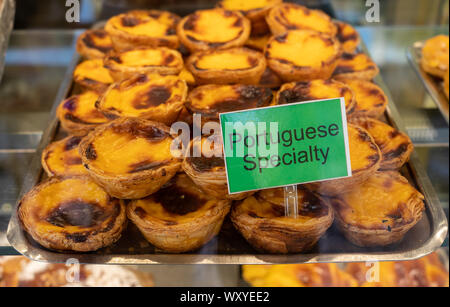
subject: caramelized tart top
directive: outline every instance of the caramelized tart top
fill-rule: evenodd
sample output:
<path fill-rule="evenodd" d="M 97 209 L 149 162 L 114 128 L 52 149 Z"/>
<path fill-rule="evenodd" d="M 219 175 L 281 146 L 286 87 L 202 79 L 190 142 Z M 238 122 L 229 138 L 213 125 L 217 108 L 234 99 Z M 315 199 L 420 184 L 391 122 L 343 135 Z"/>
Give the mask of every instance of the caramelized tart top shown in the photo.
<path fill-rule="evenodd" d="M 250 22 L 244 18 L 242 14 L 238 12 L 221 9 L 213 9 L 207 10 L 198 11 L 193 14 L 186 17 L 180 24 L 179 31 L 182 31 L 187 39 L 194 44 L 199 44 L 203 45 L 192 49 L 200 50 L 220 48 L 229 43 L 239 39 L 246 35 L 245 40 L 248 39 L 250 32 Z"/>
<path fill-rule="evenodd" d="M 205 85 L 197 88 L 190 93 L 187 102 L 187 106 L 191 112 L 200 114 L 207 119 L 218 119 L 220 113 L 250 109 L 262 107 L 270 105 L 273 97 L 272 91 L 269 89 L 256 86 L 240 85 Z"/>
<path fill-rule="evenodd" d="M 122 118 L 111 122 L 110 124 L 98 128 L 86 138 L 82 142 L 80 147 L 83 163 L 88 167 L 106 175 L 130 175 L 146 171 L 151 171 L 178 161 L 171 153 L 172 138 L 168 127 L 162 124 L 141 119 L 133 118 Z"/>
<path fill-rule="evenodd" d="M 113 50 L 113 45 L 112 41 L 110 37 L 106 31 L 102 29 L 97 29 L 95 30 L 88 30 L 81 34 L 78 39 L 78 43 L 89 49 L 96 51 L 100 57 L 105 55 Z"/>
<path fill-rule="evenodd" d="M 358 31 L 349 24 L 342 22 L 337 21 L 335 23 L 337 27 L 338 31 L 337 36 L 341 44 L 343 51 L 347 53 L 353 53 L 358 47 L 360 43 L 360 37 Z"/>
<path fill-rule="evenodd" d="M 277 95 L 278 104 L 288 104 L 298 102 L 318 100 L 323 99 L 344 98 L 346 106 L 347 113 L 350 113 L 355 108 L 355 99 L 352 90 L 346 85 L 340 82 L 332 80 L 315 80 L 307 82 L 291 83 L 283 85 L 278 94 Z"/>
<path fill-rule="evenodd" d="M 43 162 L 49 175 L 57 176 L 87 175 L 87 172 L 82 163 L 81 157 L 78 151 L 78 146 L 81 141 L 81 137 L 74 136 L 72 137 L 68 137 L 62 140 L 50 144 L 43 153 Z"/>
<path fill-rule="evenodd" d="M 108 70 L 104 66 L 103 59 L 95 59 L 93 60 L 87 60 L 79 64 L 76 68 L 74 72 L 74 76 L 75 80 L 80 81 L 87 83 L 93 83 L 110 84 L 114 82 Z"/>
<path fill-rule="evenodd" d="M 212 50 L 197 54 L 193 57 L 191 63 L 197 70 L 220 71 L 248 70 L 258 66 L 264 59 L 262 54 L 258 52 L 245 48 L 232 48 L 234 49 L 218 50 Z"/>
<path fill-rule="evenodd" d="M 223 145 L 221 135 L 215 134 L 207 137 L 196 138 L 192 141 L 189 147 L 189 156 L 186 157 L 186 162 L 197 172 L 225 172 L 225 163 L 223 155 Z"/>
<path fill-rule="evenodd" d="M 183 60 L 180 53 L 171 49 L 163 47 L 157 48 L 141 48 L 119 53 L 111 53 L 105 60 L 105 67 L 110 68 L 125 68 L 130 67 L 137 68 L 141 67 L 145 68 L 158 67 L 167 67 L 176 69 L 180 72 L 183 67 Z"/>
<path fill-rule="evenodd" d="M 136 10 L 113 17 L 108 21 L 109 25 L 119 30 L 132 35 L 162 38 L 169 36 L 176 36 L 176 26 L 180 19 L 177 15 L 165 11 L 149 10 Z"/>
<path fill-rule="evenodd" d="M 282 0 L 223 0 L 219 2 L 218 6 L 225 9 L 230 10 L 237 11 L 241 11 L 244 13 L 248 13 L 265 9 L 272 7 L 275 5 L 282 3 Z"/>
<path fill-rule="evenodd" d="M 290 31 L 282 35 L 273 37 L 269 42 L 266 48 L 266 57 L 270 60 L 277 61 L 282 64 L 290 64 L 298 69 L 302 69 L 302 67 L 320 68 L 336 60 L 340 55 L 340 45 L 337 40 L 330 36 L 316 32 L 307 30 L 301 30 L 297 31 Z"/>
<path fill-rule="evenodd" d="M 276 23 L 276 28 L 272 26 L 272 31 L 277 35 L 292 30 L 311 30 L 335 36 L 337 33 L 337 28 L 328 15 L 319 10 L 312 10 L 300 5 L 288 3 L 284 3 L 273 8 L 269 14 L 268 19 L 274 23 Z M 277 29 L 277 31 L 273 31 Z"/>
<path fill-rule="evenodd" d="M 149 197 L 134 202 L 134 212 L 141 220 L 158 220 L 168 226 L 174 226 L 180 224 L 185 224 L 202 217 L 217 206 L 217 200 L 210 198 L 193 183 L 188 176 L 184 174 L 180 174 L 172 180 L 171 184 Z"/>
<path fill-rule="evenodd" d="M 418 214 L 424 209 L 423 196 L 414 188 L 408 183 L 407 179 L 403 177 L 397 172 L 377 172 L 366 182 L 353 191 L 340 196 L 339 200 L 334 202 L 338 214 L 345 223 L 365 229 L 370 229 L 389 230 L 409 224 L 415 221 Z"/>
<path fill-rule="evenodd" d="M 59 107 L 58 114 L 66 120 L 76 123 L 86 125 L 96 125 L 108 122 L 108 120 L 101 112 L 96 109 L 95 105 L 100 96 L 99 94 L 93 91 L 87 91 L 79 95 L 73 96 L 62 102 Z"/>
<path fill-rule="evenodd" d="M 373 167 L 377 164 L 381 162 L 382 156 L 379 148 L 370 134 L 365 130 L 355 125 L 349 124 L 348 127 L 349 141 L 349 145 L 351 161 L 352 172 L 354 173 L 362 171 L 369 169 Z"/>
<path fill-rule="evenodd" d="M 358 53 L 354 54 L 348 53 L 344 53 L 338 61 L 338 65 L 333 75 L 337 75 L 351 73 L 369 71 L 375 71 L 378 69 L 377 66 L 370 57 L 363 53 Z"/>
<path fill-rule="evenodd" d="M 353 79 L 355 80 L 346 79 L 341 81 L 347 85 L 351 88 L 355 96 L 356 102 L 355 113 L 359 113 L 363 114 L 375 109 L 382 108 L 386 108 L 388 103 L 388 99 L 384 92 L 380 87 L 370 81 L 360 80 Z"/>
<path fill-rule="evenodd" d="M 103 112 L 117 117 L 144 117 L 148 112 L 163 111 L 173 105 L 181 109 L 186 98 L 188 89 L 186 83 L 182 80 L 175 76 L 145 75 L 139 75 L 111 86 L 96 106 Z"/>
<path fill-rule="evenodd" d="M 75 236 L 70 238 L 77 240 L 81 240 L 89 235 L 89 231 L 108 229 L 109 225 L 115 222 L 121 211 L 122 204 L 119 200 L 112 198 L 101 188 L 87 176 L 62 179 L 55 177 L 34 188 L 31 192 L 24 197 L 20 204 L 20 214 L 23 222 L 28 225 L 33 225 L 33 231 L 38 233 L 49 232 L 59 232 L 63 229 L 68 234 Z"/>

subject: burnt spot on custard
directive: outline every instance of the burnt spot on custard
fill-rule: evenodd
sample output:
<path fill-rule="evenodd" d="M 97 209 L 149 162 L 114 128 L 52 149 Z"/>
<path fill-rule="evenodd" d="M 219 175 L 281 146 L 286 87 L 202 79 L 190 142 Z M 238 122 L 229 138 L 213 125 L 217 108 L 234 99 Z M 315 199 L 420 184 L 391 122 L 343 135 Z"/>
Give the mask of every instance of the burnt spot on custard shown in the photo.
<path fill-rule="evenodd" d="M 148 160 L 144 161 L 136 163 L 130 165 L 130 169 L 129 173 L 136 173 L 144 171 L 156 169 L 160 167 L 165 164 L 165 162 L 157 161 L 153 161 Z"/>
<path fill-rule="evenodd" d="M 205 158 L 207 157 L 189 157 L 188 159 L 187 157 L 187 162 L 198 172 L 207 172 L 217 168 L 224 168 L 225 166 L 225 162 L 223 158 L 217 157 Z"/>
<path fill-rule="evenodd" d="M 65 119 L 74 123 L 87 125 L 91 123 L 89 123 L 87 122 L 70 113 L 66 113 L 64 116 Z"/>
<path fill-rule="evenodd" d="M 81 157 L 77 156 L 73 157 L 66 157 L 64 160 L 65 164 L 71 166 L 77 165 L 81 165 L 82 164 L 82 160 Z"/>
<path fill-rule="evenodd" d="M 175 215 L 182 216 L 186 215 L 190 213 L 195 212 L 202 208 L 206 203 L 207 201 L 196 194 L 185 190 L 180 188 L 176 184 L 161 190 L 152 196 L 154 200 L 162 206 L 167 213 Z"/>
<path fill-rule="evenodd" d="M 91 142 L 87 147 L 85 151 L 85 156 L 87 159 L 92 161 L 97 159 L 97 154 L 93 144 Z"/>
<path fill-rule="evenodd" d="M 70 137 L 66 142 L 64 146 L 64 151 L 70 151 L 76 148 L 77 148 L 80 143 L 82 139 L 81 137 Z"/>
<path fill-rule="evenodd" d="M 202 109 L 195 108 L 189 101 L 187 107 L 193 112 L 202 114 L 205 118 L 214 119 L 218 118 L 218 114 L 221 113 L 257 108 L 267 106 L 270 104 L 273 98 L 273 94 L 270 89 L 257 86 L 246 86 L 242 86 L 234 87 L 236 93 L 235 97 L 223 100 L 219 100 L 208 106 L 208 108 Z M 202 98 L 203 94 L 199 91 L 194 98 Z"/>
<path fill-rule="evenodd" d="M 350 73 L 355 72 L 354 67 L 350 65 L 340 64 L 339 63 L 334 72 L 334 76 L 335 75 Z"/>
<path fill-rule="evenodd" d="M 130 119 L 129 123 L 121 125 L 113 125 L 111 128 L 114 133 L 119 134 L 127 134 L 133 137 L 140 138 L 144 138 L 150 141 L 154 141 L 156 142 L 161 141 L 171 136 L 169 133 L 158 128 L 153 126 L 148 125 L 144 125 L 136 121 Z"/>
<path fill-rule="evenodd" d="M 393 129 L 395 130 L 393 130 L 389 133 L 389 137 L 392 139 L 397 138 L 395 137 L 401 136 L 401 132 L 397 130 Z"/>
<path fill-rule="evenodd" d="M 76 110 L 78 101 L 79 98 L 77 96 L 73 96 L 73 97 L 67 99 L 63 104 L 63 108 L 68 111 L 70 112 L 74 112 Z"/>
<path fill-rule="evenodd" d="M 147 109 L 152 107 L 156 107 L 167 102 L 170 98 L 172 94 L 169 88 L 165 86 L 152 86 L 146 93 L 135 98 L 132 102 L 132 106 L 136 109 Z"/>
<path fill-rule="evenodd" d="M 391 160 L 397 158 L 401 156 L 406 152 L 407 152 L 410 145 L 409 143 L 402 143 L 395 149 L 385 153 L 383 153 L 383 159 L 386 160 Z"/>
<path fill-rule="evenodd" d="M 108 218 L 108 214 L 106 213 L 104 209 L 93 203 L 88 203 L 81 200 L 72 200 L 59 205 L 59 206 L 49 213 L 46 221 L 55 226 L 63 228 L 65 227 L 72 226 L 87 228 L 96 226 L 104 222 Z"/>
<path fill-rule="evenodd" d="M 199 18 L 200 18 L 198 14 L 191 14 L 187 19 L 183 27 L 184 29 L 188 31 L 192 31 L 195 30 L 197 22 L 198 22 Z"/>
<path fill-rule="evenodd" d="M 337 37 L 340 42 L 344 44 L 345 43 L 351 41 L 357 41 L 359 37 L 357 33 L 354 31 L 348 34 L 344 34 L 344 31 L 347 26 L 348 25 L 338 23 L 337 26 L 338 30 Z"/>
<path fill-rule="evenodd" d="M 174 62 L 176 58 L 175 57 L 173 54 L 169 54 L 171 55 L 166 56 L 163 61 L 163 65 L 167 66 Z"/>
<path fill-rule="evenodd" d="M 310 82 L 305 82 L 301 83 L 297 83 L 292 89 L 288 89 L 281 92 L 279 96 L 279 104 L 290 104 L 292 103 L 305 101 L 314 100 L 314 99 L 315 98 L 310 95 Z"/>
<path fill-rule="evenodd" d="M 127 27 L 134 27 L 140 24 L 141 24 L 142 21 L 138 18 L 131 16 L 124 16 L 121 18 L 121 22 L 122 26 Z"/>
<path fill-rule="evenodd" d="M 106 46 L 98 45 L 96 41 L 95 42 L 95 37 L 101 39 L 105 38 L 107 34 L 105 31 L 99 30 L 94 30 L 83 37 L 82 41 L 87 47 L 91 49 L 95 49 L 101 52 L 106 54 L 107 53 L 113 49 L 112 45 L 110 46 Z"/>

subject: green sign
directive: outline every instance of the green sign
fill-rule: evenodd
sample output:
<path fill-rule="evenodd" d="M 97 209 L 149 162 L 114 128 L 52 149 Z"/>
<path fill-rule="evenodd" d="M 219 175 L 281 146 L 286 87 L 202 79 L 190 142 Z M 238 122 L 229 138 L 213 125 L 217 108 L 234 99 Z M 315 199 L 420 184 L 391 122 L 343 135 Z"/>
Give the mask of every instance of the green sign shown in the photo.
<path fill-rule="evenodd" d="M 349 149 L 345 103 L 344 98 L 333 99 L 298 103 L 243 111 L 220 114 L 221 125 L 229 190 L 230 194 L 248 191 L 272 188 L 321 181 L 343 178 L 352 176 Z"/>

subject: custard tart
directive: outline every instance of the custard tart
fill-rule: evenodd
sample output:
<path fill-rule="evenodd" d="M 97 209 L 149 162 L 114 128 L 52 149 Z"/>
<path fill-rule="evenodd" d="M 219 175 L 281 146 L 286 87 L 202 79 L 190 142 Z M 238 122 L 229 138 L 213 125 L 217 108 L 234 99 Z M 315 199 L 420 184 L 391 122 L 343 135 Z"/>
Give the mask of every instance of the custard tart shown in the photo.
<path fill-rule="evenodd" d="M 341 98 L 345 99 L 346 110 L 347 114 L 351 114 L 354 110 L 356 103 L 352 90 L 346 85 L 338 81 L 332 80 L 314 80 L 307 82 L 289 83 L 282 86 L 280 90 L 277 94 L 277 104 L 281 105 L 299 102 L 319 100 L 326 99 Z"/>
<path fill-rule="evenodd" d="M 175 157 L 179 153 L 172 154 L 171 146 L 173 141 L 169 128 L 160 123 L 136 118 L 120 118 L 97 128 L 81 141 L 79 148 L 80 153 L 84 165 L 87 169 L 90 176 L 112 196 L 122 199 L 139 199 L 155 193 L 177 173 L 181 166 L 181 161 Z"/>
<path fill-rule="evenodd" d="M 88 174 L 82 163 L 81 157 L 78 151 L 78 146 L 81 141 L 82 137 L 72 136 L 50 144 L 43 152 L 41 160 L 43 169 L 44 169 L 49 177 L 56 176 L 64 177 L 69 176 L 75 176 L 88 175 Z"/>
<path fill-rule="evenodd" d="M 127 51 L 120 53 L 112 52 L 104 60 L 105 67 L 109 70 L 110 74 L 115 81 L 121 81 L 132 77 L 138 74 L 148 74 L 155 73 L 163 75 L 178 75 L 182 70 L 184 66 L 183 60 L 181 55 L 178 51 L 162 47 L 158 48 L 143 48 Z"/>
<path fill-rule="evenodd" d="M 109 118 L 114 119 L 120 117 L 137 117 L 152 120 L 170 125 L 176 120 L 182 109 L 188 93 L 188 88 L 186 82 L 175 76 L 145 75 L 136 75 L 135 77 L 113 84 L 97 102 L 96 107 Z"/>
<path fill-rule="evenodd" d="M 157 248 L 170 253 L 182 253 L 195 250 L 200 248 L 214 238 L 220 231 L 222 224 L 230 209 L 231 205 L 230 201 L 215 199 L 204 193 L 199 189 L 195 185 L 185 174 L 180 174 L 167 186 L 162 189 L 155 194 L 144 199 L 131 201 L 127 209 L 127 214 L 129 219 L 136 225 L 147 240 Z"/>
<path fill-rule="evenodd" d="M 279 189 L 269 190 L 258 193 L 256 197 L 250 197 L 235 204 L 232 210 L 231 217 L 233 223 L 236 228 L 243 236 L 256 250 L 279 254 L 296 253 L 301 253 L 310 251 L 333 223 L 334 217 L 334 213 L 328 200 L 305 189 L 299 187 L 298 194 L 298 218 L 285 217 L 284 196 L 284 189 Z"/>
<path fill-rule="evenodd" d="M 79 54 L 88 59 L 103 59 L 107 54 L 113 50 L 113 46 L 112 41 L 110 37 L 106 31 L 102 29 L 97 29 L 95 30 L 88 30 L 81 34 L 78 39 L 76 47 Z"/>
<path fill-rule="evenodd" d="M 187 67 L 194 76 L 197 84 L 250 84 L 257 85 L 266 68 L 266 60 L 262 53 L 245 48 L 233 48 L 225 50 L 210 50 L 193 54 L 187 61 Z"/>
<path fill-rule="evenodd" d="M 271 31 L 275 35 L 280 35 L 292 30 L 311 30 L 329 35 L 333 37 L 338 33 L 337 27 L 329 16 L 320 10 L 312 10 L 300 5 L 289 3 L 285 3 L 276 6 L 271 10 L 266 19 Z"/>
<path fill-rule="evenodd" d="M 103 59 L 96 59 L 92 60 L 87 60 L 79 64 L 76 68 L 73 75 L 74 82 L 78 84 L 83 88 L 88 90 L 92 90 L 99 93 L 103 93 L 109 86 L 110 84 L 114 82 L 108 70 L 104 66 Z"/>
<path fill-rule="evenodd" d="M 350 53 L 344 53 L 339 60 L 336 68 L 333 74 L 333 78 L 338 80 L 343 79 L 358 79 L 370 81 L 374 79 L 379 73 L 379 69 L 372 59 L 365 54 L 361 53 L 352 54 Z"/>
<path fill-rule="evenodd" d="M 205 85 L 195 88 L 189 95 L 186 104 L 186 106 L 191 113 L 200 114 L 203 119 L 219 122 L 219 113 L 221 113 L 258 108 L 268 106 L 271 104 L 273 96 L 271 89 L 250 85 Z"/>
<path fill-rule="evenodd" d="M 203 51 L 213 49 L 225 49 L 243 46 L 250 36 L 251 26 L 250 21 L 243 16 L 240 12 L 221 9 L 215 9 L 198 11 L 186 17 L 178 24 L 177 31 L 179 37 L 182 44 L 192 52 L 199 51 Z"/>
<path fill-rule="evenodd" d="M 271 9 L 275 6 L 283 2 L 283 0 L 248 0 L 244 1 L 240 0 L 223 0 L 219 2 L 218 6 L 225 9 L 235 11 L 239 11 L 243 13 L 251 22 L 252 28 L 252 34 L 263 34 L 269 32 L 269 28 L 266 21 L 266 17 Z"/>
<path fill-rule="evenodd" d="M 428 73 L 439 78 L 443 78 L 447 75 L 448 77 L 449 63 L 449 36 L 444 35 L 440 35 L 428 40 L 425 44 L 422 50 L 422 54 L 421 65 L 424 70 Z"/>
<path fill-rule="evenodd" d="M 270 33 L 266 35 L 254 36 L 252 36 L 250 37 L 245 44 L 246 47 L 259 51 L 263 52 L 265 48 L 271 37 Z"/>
<path fill-rule="evenodd" d="M 388 99 L 384 92 L 380 87 L 373 83 L 369 81 L 354 79 L 355 80 L 345 79 L 347 80 L 340 80 L 351 88 L 355 96 L 356 101 L 355 112 L 351 115 L 355 117 L 360 116 L 378 118 L 384 115 L 388 104 Z"/>
<path fill-rule="evenodd" d="M 380 169 L 385 170 L 396 170 L 401 168 L 405 163 L 409 161 L 410 156 L 414 149 L 414 146 L 410 138 L 406 134 L 399 131 L 385 123 L 375 119 L 359 117 L 352 119 L 352 123 L 362 127 L 368 131 L 374 139 L 376 143 L 379 147 L 382 153 L 383 158 L 381 164 Z"/>
<path fill-rule="evenodd" d="M 307 187 L 323 195 L 330 196 L 340 195 L 356 188 L 370 178 L 375 172 L 379 170 L 382 160 L 382 154 L 374 139 L 367 130 L 352 124 L 348 124 L 348 130 L 349 144 L 352 173 L 352 177 L 321 182 L 307 184 Z"/>
<path fill-rule="evenodd" d="M 37 186 L 25 195 L 19 203 L 18 214 L 25 231 L 36 241 L 43 246 L 50 249 L 60 251 L 91 252 L 108 246 L 119 240 L 127 224 L 126 209 L 124 202 L 109 196 L 106 192 L 87 176 L 65 178 L 53 177 Z"/>
<path fill-rule="evenodd" d="M 377 172 L 371 176 L 367 181 L 352 191 L 344 194 L 332 201 L 335 209 L 337 224 L 340 230 L 349 241 L 358 246 L 365 247 L 386 246 L 401 241 L 405 234 L 421 220 L 425 208 L 423 195 L 410 185 L 407 179 L 403 177 L 397 172 L 390 171 L 388 172 Z"/>
<path fill-rule="evenodd" d="M 360 38 L 359 33 L 349 24 L 343 22 L 337 21 L 335 21 L 335 25 L 336 25 L 338 30 L 337 35 L 339 41 L 340 41 L 342 48 L 345 53 L 353 53 L 356 51 L 359 46 L 361 41 Z"/>
<path fill-rule="evenodd" d="M 106 23 L 105 29 L 109 34 L 113 42 L 114 48 L 118 52 L 144 47 L 166 47 L 176 49 L 179 47 L 179 40 L 176 34 L 176 27 L 181 17 L 169 12 L 154 10 L 136 10 L 113 17 Z"/>
<path fill-rule="evenodd" d="M 101 112 L 96 109 L 95 105 L 100 96 L 99 94 L 93 91 L 87 91 L 81 94 L 73 96 L 63 101 L 57 108 L 57 116 L 60 121 L 62 128 L 71 135 L 83 136 L 100 124 L 105 124 L 108 120 Z"/>
<path fill-rule="evenodd" d="M 221 135 L 216 134 L 207 137 L 197 138 L 191 141 L 184 161 L 182 165 L 182 168 L 195 184 L 208 195 L 218 199 L 241 200 L 253 194 L 252 192 L 233 194 L 228 194 L 227 173 L 226 175 L 225 163 L 223 155 L 223 145 Z"/>
<path fill-rule="evenodd" d="M 297 31 L 290 31 L 285 34 L 272 37 L 268 42 L 265 53 L 268 65 L 286 82 L 304 81 L 308 81 L 316 79 L 329 79 L 332 75 L 338 63 L 341 52 L 340 44 L 334 37 L 314 31 L 306 30 L 299 30 Z"/>

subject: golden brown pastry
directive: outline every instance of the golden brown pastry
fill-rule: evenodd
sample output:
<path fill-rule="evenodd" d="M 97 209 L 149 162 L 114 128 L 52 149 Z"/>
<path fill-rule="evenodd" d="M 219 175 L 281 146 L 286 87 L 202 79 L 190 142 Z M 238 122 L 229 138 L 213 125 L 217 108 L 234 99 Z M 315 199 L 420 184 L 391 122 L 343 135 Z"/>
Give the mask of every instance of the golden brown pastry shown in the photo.
<path fill-rule="evenodd" d="M 110 196 L 88 176 L 63 178 L 53 177 L 37 186 L 24 196 L 20 202 L 18 212 L 21 223 L 27 232 L 41 245 L 52 250 L 86 252 L 97 250 L 115 243 L 121 236 L 127 222 L 124 202 Z"/>
<path fill-rule="evenodd" d="M 448 77 L 449 63 L 449 36 L 443 35 L 439 35 L 427 41 L 424 46 L 422 52 L 421 67 L 428 73 L 439 78 L 443 78 L 447 75 Z"/>
<path fill-rule="evenodd" d="M 88 30 L 80 35 L 77 41 L 77 52 L 87 59 L 103 59 L 109 52 L 113 50 L 113 46 L 112 41 L 110 37 L 106 31 L 102 29 L 95 30 Z"/>
<path fill-rule="evenodd" d="M 381 151 L 383 156 L 380 169 L 385 170 L 397 170 L 404 166 L 403 165 L 409 161 L 410 156 L 414 150 L 414 146 L 408 135 L 399 131 L 385 123 L 375 119 L 359 117 L 352 119 L 352 123 L 362 127 L 367 130 L 374 139 Z"/>
<path fill-rule="evenodd" d="M 0 257 L 0 287 L 23 287 L 27 288 L 34 287 L 103 287 L 152 287 L 154 284 L 152 276 L 148 273 L 142 272 L 128 267 L 118 266 L 113 267 L 100 265 L 80 265 L 52 264 L 32 261 L 23 256 Z M 75 271 L 79 274 L 74 275 Z"/>
<path fill-rule="evenodd" d="M 184 66 L 183 60 L 181 55 L 178 51 L 162 47 L 158 48 L 143 48 L 127 51 L 120 53 L 112 52 L 104 59 L 105 66 L 109 71 L 115 81 L 121 81 L 133 77 L 138 74 L 154 74 L 152 73 L 163 75 L 178 75 L 182 70 Z"/>
<path fill-rule="evenodd" d="M 44 169 L 49 177 L 55 176 L 59 176 L 63 177 L 68 176 L 75 176 L 88 175 L 88 174 L 82 163 L 81 157 L 78 151 L 78 146 L 81 141 L 82 137 L 72 136 L 50 144 L 43 152 L 41 160 L 43 169 Z"/>
<path fill-rule="evenodd" d="M 312 30 L 329 35 L 333 37 L 337 34 L 337 28 L 330 17 L 320 10 L 312 10 L 300 5 L 289 3 L 285 3 L 276 6 L 271 10 L 266 19 L 271 31 L 275 35 L 280 35 L 292 30 Z"/>
<path fill-rule="evenodd" d="M 102 59 L 96 59 L 92 60 L 87 60 L 79 64 L 76 68 L 73 75 L 74 82 L 78 84 L 83 88 L 87 90 L 92 90 L 96 92 L 101 94 L 107 89 L 110 84 L 114 82 L 108 70 L 104 67 Z"/>
<path fill-rule="evenodd" d="M 131 78 L 112 85 L 98 101 L 96 105 L 98 109 L 109 118 L 114 119 L 120 117 L 137 117 L 151 120 L 171 125 L 178 117 L 184 105 L 188 92 L 187 83 L 176 76 L 163 76 L 151 74 L 153 75 L 137 75 Z"/>
<path fill-rule="evenodd" d="M 338 81 L 332 80 L 315 80 L 307 82 L 289 83 L 282 86 L 280 90 L 277 94 L 277 104 L 281 105 L 299 102 L 327 99 L 339 98 L 343 97 L 345 99 L 346 111 L 348 115 L 354 111 L 356 103 L 352 90 L 346 85 Z"/>
<path fill-rule="evenodd" d="M 333 205 L 336 212 L 336 218 L 337 224 L 340 230 L 347 239 L 355 245 L 363 247 L 385 246 L 401 241 L 408 231 L 416 225 L 420 220 L 425 209 L 424 198 L 418 191 L 409 184 L 407 179 L 403 177 L 397 172 L 393 171 L 387 172 L 377 172 L 369 177 L 367 181 L 350 191 L 333 200 Z"/>
<path fill-rule="evenodd" d="M 325 196 L 330 196 L 339 195 L 355 189 L 366 181 L 379 170 L 382 160 L 382 154 L 374 139 L 367 130 L 355 125 L 349 124 L 348 129 L 350 156 L 352 172 L 352 177 L 315 183 L 307 184 L 309 188 Z"/>
<path fill-rule="evenodd" d="M 186 65 L 190 72 L 194 75 L 197 84 L 250 84 L 257 85 L 266 68 L 266 60 L 262 53 L 246 48 L 234 48 L 225 50 L 211 50 L 203 52 L 199 52 L 192 55 L 187 61 Z"/>
<path fill-rule="evenodd" d="M 374 79 L 379 73 L 379 69 L 372 59 L 365 54 L 361 53 L 352 54 L 348 53 L 344 53 L 340 59 L 339 58 L 338 64 L 333 74 L 333 78 L 338 80 L 347 79 L 358 79 L 370 81 Z"/>
<path fill-rule="evenodd" d="M 264 107 L 270 105 L 273 97 L 272 91 L 270 89 L 251 85 L 207 85 L 198 87 L 191 92 L 190 93 L 186 105 L 190 112 L 200 114 L 204 120 L 219 121 L 219 114 L 229 112 Z"/>
<path fill-rule="evenodd" d="M 328 35 L 313 31 L 307 30 L 290 31 L 285 34 L 272 37 L 267 45 L 265 52 L 268 64 L 285 82 L 308 81 L 316 79 L 329 79 L 335 70 L 341 53 L 340 43 L 335 38 Z"/>
<path fill-rule="evenodd" d="M 365 287 L 449 287 L 449 275 L 442 263 L 437 253 L 434 253 L 418 260 L 412 261 L 386 262 L 378 262 L 375 267 L 368 266 L 364 263 L 351 263 L 347 266 L 346 271 L 357 279 L 360 286 Z M 371 271 L 378 270 L 372 277 Z M 370 278 L 379 278 L 379 280 L 370 280 Z"/>
<path fill-rule="evenodd" d="M 443 86 L 444 92 L 448 100 L 449 98 L 449 71 L 447 71 L 444 77 L 444 81 Z"/>
<path fill-rule="evenodd" d="M 179 47 L 179 40 L 176 34 L 176 27 L 181 17 L 169 12 L 154 10 L 136 10 L 127 13 L 112 17 L 106 24 L 105 29 L 112 39 L 115 50 L 121 52 L 142 47 L 166 47 L 176 49 Z"/>
<path fill-rule="evenodd" d="M 106 123 L 108 120 L 103 114 L 96 109 L 95 105 L 100 96 L 99 94 L 93 91 L 87 91 L 81 94 L 73 96 L 63 101 L 58 107 L 57 112 L 57 116 L 60 121 L 62 128 L 71 135 L 84 136 L 97 126 Z"/>
<path fill-rule="evenodd" d="M 184 67 L 178 76 L 180 79 L 185 81 L 189 87 L 189 88 L 193 88 L 197 85 L 196 82 L 195 78 L 189 70 L 185 67 Z"/>
<path fill-rule="evenodd" d="M 299 215 L 297 219 L 285 216 L 284 199 L 284 190 L 280 189 L 268 190 L 258 193 L 256 197 L 250 197 L 242 201 L 235 203 L 231 215 L 232 222 L 236 228 L 253 247 L 258 250 L 276 254 L 301 253 L 311 250 L 332 224 L 334 217 L 333 211 L 328 200 L 317 195 L 303 188 L 299 188 L 298 193 L 298 207 Z"/>
<path fill-rule="evenodd" d="M 339 41 L 340 41 L 342 48 L 345 53 L 349 53 L 351 54 L 355 52 L 359 46 L 361 41 L 360 38 L 359 33 L 349 24 L 343 22 L 337 21 L 335 21 L 335 25 L 337 26 L 338 31 L 337 36 Z"/>
<path fill-rule="evenodd" d="M 369 117 L 378 118 L 384 115 L 388 104 L 388 99 L 384 92 L 380 87 L 373 83 L 369 81 L 355 79 L 353 80 L 348 79 L 346 80 L 340 80 L 351 88 L 355 96 L 356 102 L 355 110 L 352 116 L 356 117 L 360 116 L 365 117 Z"/>
<path fill-rule="evenodd" d="M 246 265 L 242 267 L 244 280 L 248 282 L 253 287 L 357 287 L 358 283 L 352 276 L 339 268 L 338 264 L 327 264 L 302 264 L 280 265 Z"/>
<path fill-rule="evenodd" d="M 243 46 L 250 36 L 251 26 L 250 21 L 243 16 L 240 12 L 226 10 L 218 8 L 219 9 L 205 10 L 198 11 L 186 17 L 178 24 L 177 31 L 179 37 L 182 44 L 192 52 L 199 51 L 203 51 L 213 49 L 226 49 Z"/>
<path fill-rule="evenodd" d="M 218 6 L 224 9 L 235 11 L 239 11 L 243 13 L 251 22 L 252 28 L 252 34 L 257 35 L 261 34 L 265 34 L 269 32 L 269 28 L 266 21 L 266 17 L 271 9 L 275 6 L 283 2 L 283 0 L 244 0 L 246 1 L 238 0 L 223 0 L 219 2 Z"/>
<path fill-rule="evenodd" d="M 127 208 L 127 213 L 129 218 L 139 229 L 147 240 L 156 247 L 166 252 L 173 253 L 182 253 L 198 249 L 207 243 L 219 233 L 224 219 L 230 210 L 230 202 L 225 200 L 218 200 L 213 198 L 199 190 L 191 180 L 185 174 L 180 174 L 174 179 L 172 183 L 155 194 L 144 199 L 132 201 Z"/>
<path fill-rule="evenodd" d="M 186 157 L 182 165 L 184 171 L 198 187 L 204 191 L 208 195 L 218 199 L 241 200 L 253 194 L 252 192 L 233 194 L 229 195 L 228 191 L 227 176 L 225 168 L 225 163 L 223 155 L 223 145 L 221 135 L 216 134 L 206 137 L 193 139 L 189 146 Z"/>
<path fill-rule="evenodd" d="M 88 170 L 90 176 L 112 196 L 123 199 L 136 199 L 145 197 L 156 192 L 176 174 L 181 166 L 181 161 L 173 155 L 171 151 L 172 139 L 169 128 L 160 123 L 136 118 L 120 118 L 97 128 L 81 141 L 79 148 L 83 163 Z"/>

